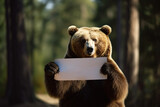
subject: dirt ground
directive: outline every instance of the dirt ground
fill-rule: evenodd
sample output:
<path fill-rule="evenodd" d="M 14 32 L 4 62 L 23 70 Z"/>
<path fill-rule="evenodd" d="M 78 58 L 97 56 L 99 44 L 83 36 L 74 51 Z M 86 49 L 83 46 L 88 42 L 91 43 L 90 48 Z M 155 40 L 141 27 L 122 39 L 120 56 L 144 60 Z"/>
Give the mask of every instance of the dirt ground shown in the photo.
<path fill-rule="evenodd" d="M 0 101 L 0 107 L 58 107 L 58 99 L 51 98 L 51 97 L 46 94 L 36 94 L 36 96 L 38 100 L 34 103 L 29 103 L 21 104 L 13 106 L 10 106 L 7 101 L 7 100 L 1 98 Z"/>
<path fill-rule="evenodd" d="M 37 94 L 36 97 L 48 104 L 53 105 L 58 105 L 59 102 L 58 99 L 53 98 L 51 97 L 47 94 Z"/>

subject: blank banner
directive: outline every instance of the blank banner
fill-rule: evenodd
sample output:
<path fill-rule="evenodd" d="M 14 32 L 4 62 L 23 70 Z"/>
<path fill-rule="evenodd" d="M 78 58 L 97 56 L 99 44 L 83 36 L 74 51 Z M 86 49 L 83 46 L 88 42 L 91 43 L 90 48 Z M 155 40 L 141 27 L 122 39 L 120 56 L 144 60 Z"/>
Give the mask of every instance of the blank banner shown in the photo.
<path fill-rule="evenodd" d="M 57 59 L 54 61 L 59 67 L 60 72 L 55 75 L 55 80 L 63 81 L 72 80 L 102 80 L 107 79 L 107 75 L 104 75 L 100 73 L 100 70 L 103 64 L 107 62 L 107 58 L 105 57 L 100 57 L 98 58 L 73 58 L 67 59 L 69 58 L 65 59 Z"/>

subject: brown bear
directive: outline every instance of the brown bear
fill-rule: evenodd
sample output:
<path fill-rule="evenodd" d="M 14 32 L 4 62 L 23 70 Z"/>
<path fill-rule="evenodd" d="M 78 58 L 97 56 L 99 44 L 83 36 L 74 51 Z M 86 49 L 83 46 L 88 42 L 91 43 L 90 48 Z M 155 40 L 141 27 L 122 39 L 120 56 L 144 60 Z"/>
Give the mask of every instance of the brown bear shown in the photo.
<path fill-rule="evenodd" d="M 111 42 L 109 38 L 109 34 L 111 33 L 111 29 L 109 25 L 105 25 L 100 28 L 96 27 L 84 27 L 78 28 L 75 26 L 71 26 L 68 28 L 68 32 L 70 36 L 70 41 L 69 41 L 67 53 L 66 52 L 65 58 L 86 58 L 91 57 L 89 58 L 105 57 L 107 58 L 107 62 L 103 64 L 101 68 L 100 69 L 100 73 L 109 77 L 105 80 L 91 80 L 79 81 L 81 80 L 73 81 L 58 81 L 54 79 L 54 75 L 59 72 L 59 67 L 53 62 L 48 63 L 45 67 L 45 81 L 47 90 L 50 96 L 51 96 L 59 98 L 59 106 L 62 107 L 125 107 L 124 101 L 128 93 L 128 84 L 125 76 L 118 66 L 112 58 L 111 56 L 112 52 L 112 47 Z"/>

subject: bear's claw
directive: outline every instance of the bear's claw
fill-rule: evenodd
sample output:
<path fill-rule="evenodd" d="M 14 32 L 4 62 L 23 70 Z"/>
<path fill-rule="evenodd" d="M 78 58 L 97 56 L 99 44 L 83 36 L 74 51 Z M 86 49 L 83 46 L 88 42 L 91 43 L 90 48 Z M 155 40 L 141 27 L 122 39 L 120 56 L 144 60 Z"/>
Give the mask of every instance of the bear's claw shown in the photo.
<path fill-rule="evenodd" d="M 53 62 L 48 63 L 45 67 L 45 74 L 49 76 L 53 76 L 57 73 L 59 72 L 59 68 L 58 65 Z"/>
<path fill-rule="evenodd" d="M 104 63 L 100 70 L 100 72 L 104 75 L 110 75 L 110 71 L 109 66 L 106 62 L 105 65 Z"/>

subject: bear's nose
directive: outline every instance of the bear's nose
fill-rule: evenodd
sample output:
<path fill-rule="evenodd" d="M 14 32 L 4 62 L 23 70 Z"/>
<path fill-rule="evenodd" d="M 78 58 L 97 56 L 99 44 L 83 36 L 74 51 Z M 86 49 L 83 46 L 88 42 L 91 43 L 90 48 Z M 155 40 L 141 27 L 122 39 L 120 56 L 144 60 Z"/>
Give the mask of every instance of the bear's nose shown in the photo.
<path fill-rule="evenodd" d="M 93 51 L 93 48 L 92 47 L 88 47 L 87 50 L 87 51 L 90 55 Z"/>

